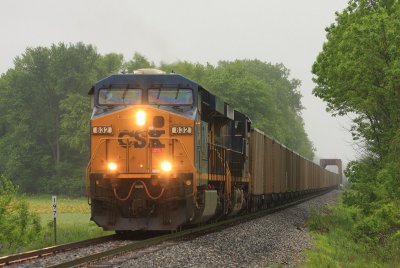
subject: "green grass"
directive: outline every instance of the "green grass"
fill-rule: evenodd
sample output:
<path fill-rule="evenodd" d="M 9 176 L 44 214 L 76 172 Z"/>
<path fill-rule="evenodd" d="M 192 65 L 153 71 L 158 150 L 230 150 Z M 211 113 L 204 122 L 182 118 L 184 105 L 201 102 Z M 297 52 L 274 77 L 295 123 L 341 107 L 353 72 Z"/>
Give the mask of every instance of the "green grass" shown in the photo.
<path fill-rule="evenodd" d="M 304 266 L 305 267 L 358 267 L 395 267 L 379 260 L 373 253 L 369 253 L 369 249 L 362 244 L 358 244 L 346 237 L 347 233 L 343 233 L 340 231 L 334 231 L 327 234 L 315 234 L 315 248 L 307 253 L 307 261 Z"/>
<path fill-rule="evenodd" d="M 65 213 L 81 213 L 90 214 L 90 207 L 87 202 L 87 198 L 83 197 L 78 197 L 74 198 L 65 196 L 57 196 L 57 210 L 60 214 Z M 47 215 L 45 214 L 51 215 L 52 211 L 52 195 L 40 195 L 38 196 L 26 196 L 26 198 L 29 203 L 30 207 L 33 211 L 42 215 Z"/>
<path fill-rule="evenodd" d="M 94 222 L 90 221 L 90 215 L 87 213 L 65 213 L 57 215 L 57 244 L 62 244 L 91 238 L 101 236 L 112 233 L 113 232 L 106 232 L 97 226 Z M 53 231 L 54 229 L 53 224 L 53 220 L 52 215 L 43 215 L 41 218 L 43 222 L 47 223 L 47 236 L 45 240 L 47 244 L 52 244 L 54 239 Z"/>
<path fill-rule="evenodd" d="M 358 214 L 357 210 L 344 206 L 341 202 L 333 207 L 327 207 L 319 213 L 313 212 L 309 222 L 309 226 L 314 239 L 314 247 L 310 250 L 306 252 L 306 262 L 302 264 L 302 267 L 355 267 L 400 267 L 400 261 L 398 253 L 400 249 L 393 248 L 390 244 L 383 246 L 377 246 L 369 243 L 355 236 L 354 226 L 358 223 Z"/>
<path fill-rule="evenodd" d="M 94 222 L 90 221 L 90 207 L 87 202 L 87 198 L 74 198 L 63 196 L 57 196 L 57 244 L 63 244 L 87 239 L 107 235 L 113 233 L 109 231 L 107 232 L 97 226 Z M 39 240 L 32 242 L 29 246 L 10 251 L 0 250 L 0 256 L 12 254 L 40 248 L 54 245 L 52 203 L 52 199 L 50 195 L 43 195 L 39 196 L 26 196 L 30 209 L 39 215 L 43 229 L 41 234 Z"/>

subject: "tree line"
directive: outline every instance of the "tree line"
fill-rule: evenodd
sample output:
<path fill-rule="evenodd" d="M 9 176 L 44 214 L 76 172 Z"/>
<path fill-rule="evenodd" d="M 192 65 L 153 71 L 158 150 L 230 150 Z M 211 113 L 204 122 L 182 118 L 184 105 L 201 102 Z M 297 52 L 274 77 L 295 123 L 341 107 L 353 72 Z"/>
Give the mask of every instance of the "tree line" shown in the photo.
<path fill-rule="evenodd" d="M 241 111 L 249 115 L 256 127 L 273 136 L 287 146 L 309 158 L 313 158 L 313 146 L 306 133 L 301 115 L 301 95 L 299 91 L 300 80 L 290 78 L 289 70 L 281 64 L 273 64 L 256 60 L 221 61 L 217 65 L 193 63 L 185 61 L 179 61 L 171 64 L 161 63 L 157 66 L 139 53 L 135 53 L 131 60 L 125 61 L 122 55 L 117 53 L 99 54 L 94 46 L 81 43 L 73 44 L 58 43 L 48 47 L 27 48 L 25 52 L 14 60 L 14 67 L 0 76 L 0 173 L 19 186 L 24 193 L 49 193 L 82 194 L 84 187 L 84 171 L 89 158 L 89 122 L 91 113 L 90 102 L 87 92 L 96 81 L 114 73 L 131 73 L 134 69 L 155 67 L 169 72 L 173 71 L 186 76 L 202 85 Z"/>
<path fill-rule="evenodd" d="M 396 0 L 351 0 L 344 11 L 336 14 L 336 22 L 327 28 L 327 40 L 313 67 L 314 79 L 317 85 L 313 93 L 328 103 L 328 109 L 334 116 L 350 114 L 353 119 L 351 130 L 354 140 L 359 146 L 360 158 L 348 165 L 346 173 L 352 187 L 343 194 L 343 204 L 349 211 L 351 239 L 360 243 L 364 242 L 368 251 L 374 253 L 379 251 L 381 260 L 388 258 L 388 260 L 399 259 L 400 239 L 400 44 L 400 2 Z"/>

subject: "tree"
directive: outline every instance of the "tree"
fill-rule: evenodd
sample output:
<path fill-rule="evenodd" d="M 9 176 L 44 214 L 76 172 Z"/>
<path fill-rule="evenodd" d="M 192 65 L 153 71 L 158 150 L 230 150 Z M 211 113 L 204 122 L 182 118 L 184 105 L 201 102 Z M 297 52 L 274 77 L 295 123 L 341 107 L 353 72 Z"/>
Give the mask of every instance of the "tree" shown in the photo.
<path fill-rule="evenodd" d="M 351 112 L 356 115 L 352 133 L 355 139 L 363 139 L 368 149 L 380 159 L 389 152 L 391 140 L 398 130 L 400 123 L 400 51 L 399 47 L 400 17 L 400 6 L 398 1 L 373 1 L 355 0 L 350 2 L 349 7 L 337 16 L 336 23 L 327 28 L 327 40 L 313 67 L 314 79 L 317 85 L 313 92 L 328 103 L 328 109 L 335 115 L 343 115 Z"/>
<path fill-rule="evenodd" d="M 301 95 L 297 89 L 300 85 L 300 81 L 295 79 L 289 79 L 290 74 L 288 69 L 281 64 L 275 65 L 257 60 L 237 60 L 233 61 L 220 61 L 216 67 L 209 64 L 203 65 L 198 63 L 194 64 L 187 62 L 179 62 L 171 64 L 162 64 L 161 68 L 167 72 L 172 70 L 185 76 L 199 83 L 209 90 L 229 103 L 236 109 L 248 115 L 255 126 L 278 140 L 290 148 L 298 152 L 309 159 L 313 159 L 314 154 L 312 144 L 307 135 L 304 129 L 304 124 L 301 115 Z"/>
<path fill-rule="evenodd" d="M 87 155 L 89 152 L 89 136 L 90 138 L 88 119 L 90 117 L 91 109 L 90 104 L 87 97 L 86 98 L 79 94 L 72 93 L 60 102 L 60 109 L 62 113 L 61 120 L 61 130 L 60 141 L 68 146 L 68 147 L 77 151 L 81 154 Z"/>
<path fill-rule="evenodd" d="M 133 73 L 134 70 L 145 68 L 153 68 L 155 67 L 154 63 L 149 61 L 146 57 L 136 52 L 135 53 L 132 59 L 129 61 L 123 64 L 123 68 L 125 72 L 129 73 Z"/>
<path fill-rule="evenodd" d="M 87 93 L 93 83 L 107 75 L 118 72 L 122 68 L 123 59 L 122 55 L 113 53 L 101 56 L 93 46 L 80 43 L 68 45 L 62 43 L 48 47 L 27 48 L 24 54 L 16 58 L 15 67 L 9 70 L 0 78 L 0 106 L 5 115 L 0 121 L 3 131 L 0 137 L 0 144 L 3 148 L 0 152 L 0 173 L 5 174 L 18 184 L 24 192 L 52 191 L 56 193 L 60 191 L 66 193 L 60 180 L 65 180 L 67 185 L 78 185 L 83 178 L 83 171 L 88 159 L 87 137 L 84 137 L 89 127 L 90 111 L 90 103 Z M 78 186 L 69 189 L 77 194 Z"/>
<path fill-rule="evenodd" d="M 314 79 L 317 85 L 313 92 L 328 103 L 328 109 L 334 115 L 344 115 L 350 113 L 354 115 L 352 130 L 353 140 L 362 140 L 366 148 L 364 157 L 350 163 L 345 172 L 351 183 L 351 187 L 344 195 L 344 204 L 359 209 L 361 216 L 354 228 L 354 239 L 362 239 L 372 244 L 371 249 L 392 244 L 397 245 L 387 250 L 393 250 L 394 255 L 399 254 L 400 236 L 399 230 L 400 226 L 400 91 L 400 2 L 395 0 L 352 0 L 343 12 L 337 14 L 336 22 L 327 28 L 327 40 L 313 67 Z"/>

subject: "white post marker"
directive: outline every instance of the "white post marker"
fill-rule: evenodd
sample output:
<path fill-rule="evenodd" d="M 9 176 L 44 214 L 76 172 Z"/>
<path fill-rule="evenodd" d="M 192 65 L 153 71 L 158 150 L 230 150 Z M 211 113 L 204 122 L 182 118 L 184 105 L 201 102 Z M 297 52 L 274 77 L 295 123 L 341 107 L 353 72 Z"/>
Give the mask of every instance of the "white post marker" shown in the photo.
<path fill-rule="evenodd" d="M 52 204 L 53 218 L 56 219 L 57 217 L 57 200 L 56 196 L 52 196 Z"/>
<path fill-rule="evenodd" d="M 57 242 L 57 230 L 56 226 L 57 210 L 57 200 L 56 196 L 52 196 L 52 207 L 53 217 L 54 233 L 54 243 L 56 246 Z"/>

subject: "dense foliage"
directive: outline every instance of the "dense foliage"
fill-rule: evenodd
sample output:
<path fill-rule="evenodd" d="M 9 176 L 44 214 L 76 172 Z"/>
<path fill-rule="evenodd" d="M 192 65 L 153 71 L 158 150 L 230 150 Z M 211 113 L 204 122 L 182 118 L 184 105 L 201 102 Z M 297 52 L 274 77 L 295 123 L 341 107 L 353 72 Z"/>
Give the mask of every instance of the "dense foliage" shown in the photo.
<path fill-rule="evenodd" d="M 400 243 L 393 241 L 384 245 L 377 245 L 363 240 L 367 235 L 356 232 L 354 227 L 363 221 L 364 216 L 356 207 L 346 205 L 341 202 L 331 207 L 325 207 L 322 212 L 312 213 L 309 225 L 315 239 L 315 247 L 307 252 L 307 261 L 301 266 L 310 268 L 311 267 L 319 268 L 322 267 L 352 267 L 356 268 L 363 267 L 397 267 L 400 262 L 400 255 L 397 253 L 400 247 Z"/>
<path fill-rule="evenodd" d="M 22 247 L 31 243 L 37 239 L 42 228 L 37 215 L 29 211 L 27 202 L 19 196 L 17 196 L 17 187 L 12 184 L 5 176 L 0 176 L 0 251 L 7 251 Z"/>
<path fill-rule="evenodd" d="M 250 117 L 254 125 L 261 130 L 277 139 L 282 143 L 298 152 L 308 158 L 313 159 L 313 147 L 304 129 L 304 124 L 301 115 L 301 95 L 297 88 L 300 86 L 300 81 L 296 79 L 289 80 L 289 70 L 281 64 L 274 65 L 256 60 L 238 60 L 234 61 L 220 61 L 217 66 L 196 64 L 192 64 L 187 62 L 179 62 L 172 64 L 162 64 L 161 69 L 168 71 L 172 70 L 176 72 L 184 75 L 198 82 L 213 93 L 221 97 L 227 102 Z"/>
<path fill-rule="evenodd" d="M 0 109 L 2 113 L 0 119 L 0 174 L 4 174 L 21 187 L 21 191 L 33 193 L 50 193 L 81 194 L 83 190 L 83 178 L 89 155 L 89 133 L 90 101 L 87 95 L 89 88 L 98 80 L 113 73 L 128 72 L 141 68 L 152 68 L 157 66 L 136 52 L 131 60 L 125 62 L 122 55 L 113 53 L 101 56 L 93 46 L 80 43 L 67 45 L 61 43 L 50 47 L 28 48 L 23 55 L 16 58 L 14 67 L 0 77 Z M 289 80 L 289 71 L 282 65 L 274 65 L 256 60 L 238 60 L 231 62 L 221 62 L 216 66 L 179 62 L 172 64 L 162 64 L 158 67 L 169 72 L 173 70 L 201 84 L 223 98 L 239 110 L 249 115 L 255 125 L 288 146 L 309 158 L 313 158 L 313 147 L 304 130 L 301 114 L 300 94 L 298 90 L 300 82 L 294 79 Z"/>
<path fill-rule="evenodd" d="M 41 192 L 60 192 L 65 193 L 82 192 L 82 180 L 84 173 L 84 168 L 88 160 L 88 123 L 90 111 L 89 100 L 86 96 L 91 84 L 103 77 L 112 73 L 118 72 L 122 64 L 122 56 L 115 54 L 99 55 L 92 46 L 79 43 L 75 45 L 56 44 L 49 48 L 41 47 L 27 49 L 24 54 L 15 59 L 15 67 L 7 71 L 0 79 L 0 109 L 2 113 L 0 120 L 0 171 L 20 186 L 22 191 L 34 193 Z"/>
<path fill-rule="evenodd" d="M 358 141 L 363 150 L 362 158 L 349 164 L 346 173 L 352 186 L 344 195 L 343 205 L 357 209 L 359 216 L 358 220 L 352 226 L 353 239 L 367 243 L 371 250 L 376 247 L 388 247 L 392 250 L 394 244 L 400 245 L 400 45 L 400 2 L 395 0 L 351 0 L 347 9 L 337 15 L 336 23 L 327 28 L 327 40 L 313 67 L 317 86 L 314 91 L 315 95 L 320 97 L 328 103 L 329 110 L 335 115 L 342 115 L 350 113 L 354 119 L 352 129 L 353 139 Z M 390 253 L 399 254 L 399 246 L 396 251 Z"/>

